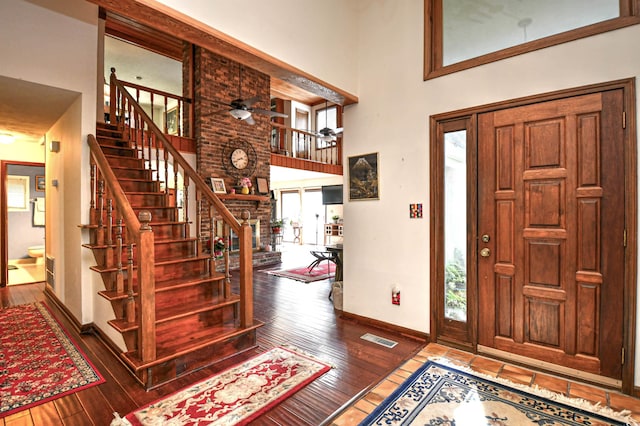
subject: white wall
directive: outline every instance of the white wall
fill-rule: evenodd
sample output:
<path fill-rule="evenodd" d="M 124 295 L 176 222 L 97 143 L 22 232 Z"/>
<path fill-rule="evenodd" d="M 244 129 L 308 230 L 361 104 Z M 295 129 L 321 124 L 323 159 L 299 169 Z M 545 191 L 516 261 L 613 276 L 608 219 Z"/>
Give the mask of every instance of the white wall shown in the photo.
<path fill-rule="evenodd" d="M 359 104 L 348 107 L 345 113 L 345 156 L 371 152 L 380 152 L 380 200 L 345 203 L 345 265 L 344 309 L 349 312 L 429 333 L 429 115 L 546 92 L 637 76 L 640 72 L 640 51 L 636 46 L 640 36 L 640 25 L 549 48 L 428 81 L 422 80 L 423 0 L 399 1 L 387 0 L 377 2 L 375 7 L 360 10 L 358 39 L 367 41 L 358 50 L 359 87 L 356 93 L 360 100 Z M 422 202 L 427 214 L 423 220 L 408 219 L 408 204 Z M 393 306 L 390 302 L 390 289 L 396 283 L 402 290 L 402 306 Z M 394 224 L 387 232 L 380 232 L 382 223 Z M 636 352 L 636 365 L 640 367 L 640 358 Z M 394 13 L 387 12 L 393 4 Z"/>
<path fill-rule="evenodd" d="M 161 3 L 189 16 L 196 17 L 201 22 L 274 57 L 351 93 L 357 91 L 357 15 L 361 9 L 380 2 L 367 2 L 336 0 L 271 0 L 267 1 L 249 0 L 241 3 L 224 0 L 151 0 L 144 3 Z M 282 25 L 286 21 L 289 25 Z"/>
<path fill-rule="evenodd" d="M 81 248 L 82 238 L 79 224 L 88 222 L 89 189 L 89 165 L 86 135 L 94 132 L 96 119 L 97 31 L 98 7 L 82 0 L 3 0 L 0 4 L 0 55 L 0 75 L 73 91 L 79 94 L 78 101 L 69 108 L 49 132 L 49 137 L 62 142 L 62 147 L 52 171 L 60 180 L 59 192 L 47 191 L 47 226 L 59 228 L 61 242 L 54 242 L 47 238 L 47 244 L 53 243 L 50 254 L 60 261 L 57 279 L 64 287 L 59 287 L 57 294 L 70 308 L 79 321 L 86 323 L 92 321 L 92 286 L 89 266 L 93 264 Z M 57 211 L 48 207 L 58 205 Z"/>

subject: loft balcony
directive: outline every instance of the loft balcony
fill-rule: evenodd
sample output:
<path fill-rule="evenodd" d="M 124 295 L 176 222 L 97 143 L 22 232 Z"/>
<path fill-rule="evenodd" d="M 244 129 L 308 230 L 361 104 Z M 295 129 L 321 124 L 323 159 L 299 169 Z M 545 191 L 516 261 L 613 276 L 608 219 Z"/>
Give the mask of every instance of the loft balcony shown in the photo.
<path fill-rule="evenodd" d="M 339 175 L 343 175 L 342 154 L 342 137 L 338 137 L 334 140 L 324 141 L 313 133 L 288 127 L 272 121 L 271 148 L 271 165 Z"/>

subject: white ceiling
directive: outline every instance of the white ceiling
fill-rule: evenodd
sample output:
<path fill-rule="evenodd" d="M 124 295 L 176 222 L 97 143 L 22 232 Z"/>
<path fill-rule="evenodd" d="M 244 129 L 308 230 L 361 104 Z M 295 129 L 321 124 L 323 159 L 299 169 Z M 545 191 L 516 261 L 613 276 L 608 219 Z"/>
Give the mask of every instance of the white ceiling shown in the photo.
<path fill-rule="evenodd" d="M 0 133 L 9 133 L 14 135 L 17 140 L 36 143 L 41 141 L 45 134 L 80 95 L 75 92 L 2 76 L 0 76 Z"/>

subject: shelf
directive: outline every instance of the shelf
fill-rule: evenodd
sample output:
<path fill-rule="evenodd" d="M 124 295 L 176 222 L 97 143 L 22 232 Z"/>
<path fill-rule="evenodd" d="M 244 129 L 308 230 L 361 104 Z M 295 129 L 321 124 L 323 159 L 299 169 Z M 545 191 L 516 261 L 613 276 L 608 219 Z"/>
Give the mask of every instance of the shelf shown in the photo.
<path fill-rule="evenodd" d="M 259 202 L 263 201 L 266 202 L 270 201 L 270 197 L 265 195 L 237 194 L 215 194 L 222 200 L 228 200 L 251 201 Z"/>

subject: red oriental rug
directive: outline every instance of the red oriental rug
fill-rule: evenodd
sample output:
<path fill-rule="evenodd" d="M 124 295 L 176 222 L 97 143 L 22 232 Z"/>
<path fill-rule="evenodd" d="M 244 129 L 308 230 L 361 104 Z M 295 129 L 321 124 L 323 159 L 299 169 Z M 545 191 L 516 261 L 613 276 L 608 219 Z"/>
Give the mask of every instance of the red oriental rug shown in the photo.
<path fill-rule="evenodd" d="M 14 413 L 87 388 L 104 382 L 103 378 L 79 349 L 66 334 L 49 310 L 41 303 L 16 306 L 0 310 L 0 418 Z"/>
<path fill-rule="evenodd" d="M 124 419 L 118 418 L 114 419 L 111 425 L 182 425 L 191 424 L 224 425 L 245 425 L 317 378 L 329 370 L 329 366 L 298 353 L 281 348 L 276 348 L 250 359 L 245 362 L 180 391 L 129 414 Z"/>
<path fill-rule="evenodd" d="M 307 283 L 310 282 L 322 280 L 331 277 L 335 275 L 335 263 L 331 262 L 323 262 L 311 270 L 306 267 L 300 267 L 286 270 L 268 271 L 270 270 L 264 271 L 269 274 L 281 277 L 289 278 Z"/>

